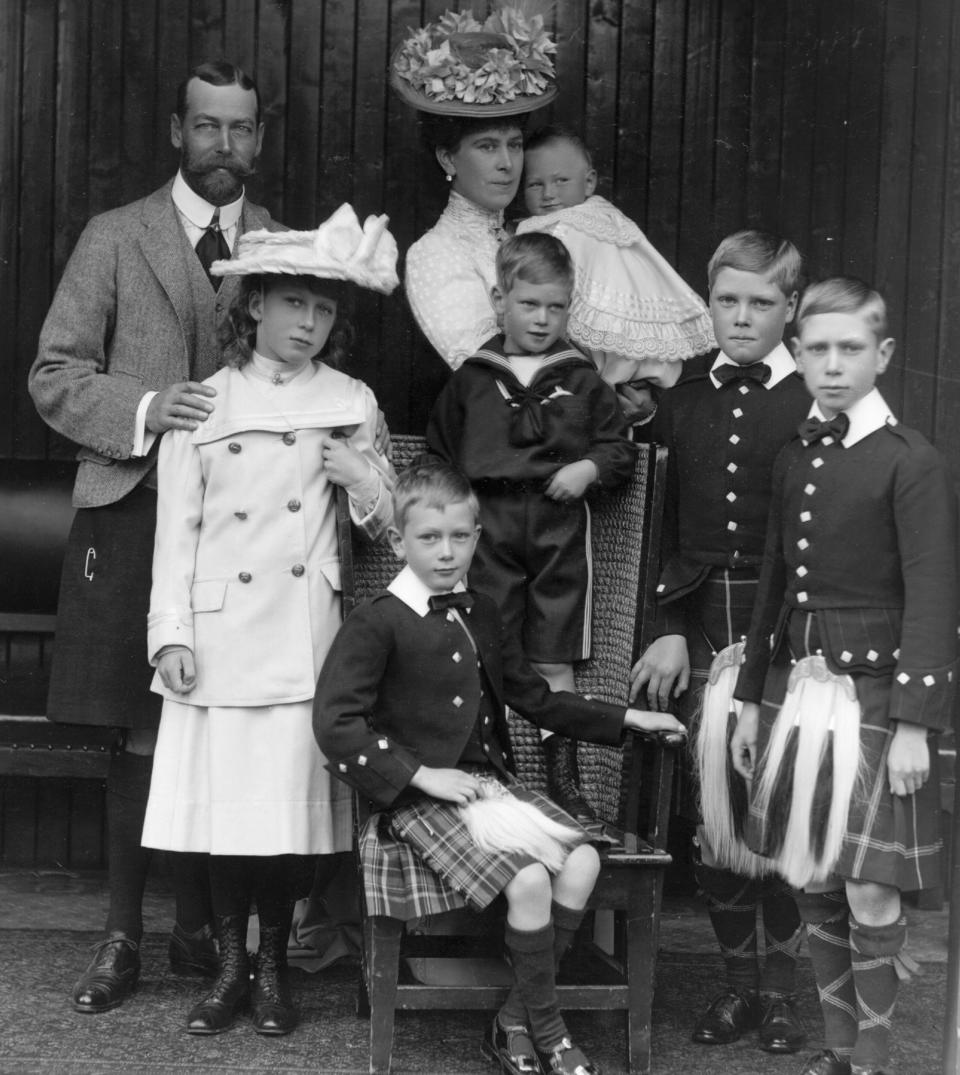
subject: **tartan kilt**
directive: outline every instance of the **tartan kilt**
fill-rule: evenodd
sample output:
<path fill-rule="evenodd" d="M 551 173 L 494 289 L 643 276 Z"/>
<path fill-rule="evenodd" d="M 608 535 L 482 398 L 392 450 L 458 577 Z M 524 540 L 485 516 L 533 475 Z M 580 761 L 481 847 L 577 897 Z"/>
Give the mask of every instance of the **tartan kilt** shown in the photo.
<path fill-rule="evenodd" d="M 703 691 L 707 683 L 713 658 L 725 647 L 741 640 L 748 630 L 758 584 L 757 576 L 754 571 L 737 571 L 725 568 L 713 568 L 697 589 L 685 598 L 690 627 L 687 640 L 691 671 L 689 687 L 679 700 L 675 715 L 688 729 L 687 743 L 678 758 L 679 764 L 675 780 L 676 812 L 688 821 L 698 823 L 702 820 L 694 754 L 696 733 L 702 706 Z M 725 759 L 718 759 L 718 763 L 727 764 Z"/>
<path fill-rule="evenodd" d="M 140 484 L 116 504 L 77 510 L 66 547 L 58 601 L 58 619 L 46 716 L 55 722 L 123 728 L 158 728 L 163 698 L 149 690 L 154 673 L 147 659 L 147 614 L 150 601 L 157 492 Z"/>
<path fill-rule="evenodd" d="M 477 911 L 487 908 L 519 871 L 536 860 L 519 852 L 486 852 L 475 845 L 455 804 L 423 796 L 408 804 L 370 815 L 358 840 L 368 915 L 382 915 L 406 921 L 469 906 Z M 497 776 L 518 799 L 533 804 L 554 821 L 581 831 L 584 844 L 592 839 L 586 829 L 543 794 L 516 781 L 508 782 Z"/>
<path fill-rule="evenodd" d="M 887 757 L 894 730 L 888 714 L 892 674 L 882 676 L 852 675 L 861 711 L 860 742 L 861 771 L 851 801 L 842 849 L 834 871 L 841 879 L 886 884 L 905 892 L 934 888 L 941 884 L 940 786 L 936 735 L 929 736 L 930 774 L 922 789 L 910 796 L 895 796 L 890 792 L 887 771 Z M 790 656 L 785 647 L 770 668 L 765 681 L 759 719 L 757 757 L 762 758 L 786 690 L 791 669 Z M 757 854 L 770 853 L 764 817 L 751 808 L 745 840 Z"/>

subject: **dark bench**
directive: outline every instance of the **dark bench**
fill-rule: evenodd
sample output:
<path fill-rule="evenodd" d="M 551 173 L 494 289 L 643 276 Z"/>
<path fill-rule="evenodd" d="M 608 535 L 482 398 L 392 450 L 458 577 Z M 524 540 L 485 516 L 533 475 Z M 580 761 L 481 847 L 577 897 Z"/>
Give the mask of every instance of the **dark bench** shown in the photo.
<path fill-rule="evenodd" d="M 103 781 L 107 770 L 113 738 L 112 730 L 52 724 L 44 717 L 56 619 L 58 588 L 64 548 L 73 515 L 70 498 L 76 465 L 48 461 L 0 460 L 0 635 L 0 863 L 10 866 L 104 866 Z"/>

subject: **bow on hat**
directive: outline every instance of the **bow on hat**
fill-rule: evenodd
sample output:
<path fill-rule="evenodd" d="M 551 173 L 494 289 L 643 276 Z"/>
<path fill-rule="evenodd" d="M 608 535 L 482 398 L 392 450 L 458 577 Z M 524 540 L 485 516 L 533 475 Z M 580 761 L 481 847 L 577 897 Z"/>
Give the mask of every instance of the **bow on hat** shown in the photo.
<path fill-rule="evenodd" d="M 209 270 L 213 276 L 263 274 L 309 275 L 327 279 L 347 281 L 385 294 L 392 292 L 399 284 L 396 267 L 398 253 L 396 241 L 387 228 L 389 218 L 385 215 L 367 217 L 362 227 L 352 207 L 345 202 L 330 218 L 313 231 L 270 231 L 263 229 L 245 233 L 239 238 L 235 258 L 214 261 Z"/>

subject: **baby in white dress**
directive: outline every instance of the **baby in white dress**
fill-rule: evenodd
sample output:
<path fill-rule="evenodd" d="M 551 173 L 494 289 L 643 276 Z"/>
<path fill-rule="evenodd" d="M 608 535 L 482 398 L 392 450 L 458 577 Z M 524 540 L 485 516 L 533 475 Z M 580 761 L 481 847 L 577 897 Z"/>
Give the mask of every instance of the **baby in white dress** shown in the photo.
<path fill-rule="evenodd" d="M 516 232 L 547 231 L 563 241 L 573 257 L 576 275 L 566 335 L 591 357 L 604 380 L 619 388 L 627 412 L 636 419 L 649 407 L 650 386 L 671 387 L 679 377 L 682 361 L 716 347 L 709 313 L 703 301 L 656 250 L 637 225 L 605 199 L 595 194 L 597 175 L 587 148 L 578 136 L 559 127 L 543 127 L 525 141 L 523 188 L 529 218 L 520 222 Z"/>

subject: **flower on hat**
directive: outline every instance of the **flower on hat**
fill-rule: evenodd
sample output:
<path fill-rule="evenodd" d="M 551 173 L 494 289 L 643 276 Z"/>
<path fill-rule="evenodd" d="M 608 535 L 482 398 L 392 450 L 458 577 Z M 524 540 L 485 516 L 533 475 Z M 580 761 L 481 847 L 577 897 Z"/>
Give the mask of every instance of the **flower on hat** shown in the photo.
<path fill-rule="evenodd" d="M 444 103 L 468 105 L 498 105 L 523 104 L 521 98 L 529 98 L 528 107 L 537 107 L 542 102 L 537 100 L 553 89 L 555 44 L 544 26 L 544 14 L 528 1 L 517 6 L 502 5 L 481 24 L 472 14 L 447 11 L 436 22 L 412 31 L 393 57 L 392 82 L 403 93 L 405 82 L 413 92 L 404 94 L 414 104 L 419 96 L 423 109 L 442 111 Z"/>
<path fill-rule="evenodd" d="M 396 268 L 398 253 L 396 241 L 387 228 L 389 218 L 385 215 L 367 217 L 362 228 L 352 207 L 346 203 L 314 231 L 271 231 L 263 229 L 241 234 L 234 258 L 214 261 L 210 268 L 211 275 L 287 274 L 315 276 L 328 279 L 343 280 L 386 294 L 392 292 L 399 284 Z"/>

